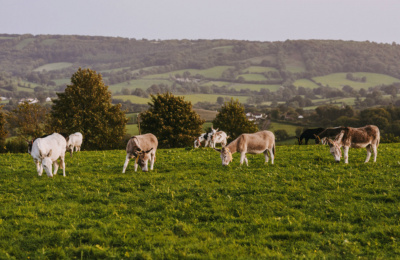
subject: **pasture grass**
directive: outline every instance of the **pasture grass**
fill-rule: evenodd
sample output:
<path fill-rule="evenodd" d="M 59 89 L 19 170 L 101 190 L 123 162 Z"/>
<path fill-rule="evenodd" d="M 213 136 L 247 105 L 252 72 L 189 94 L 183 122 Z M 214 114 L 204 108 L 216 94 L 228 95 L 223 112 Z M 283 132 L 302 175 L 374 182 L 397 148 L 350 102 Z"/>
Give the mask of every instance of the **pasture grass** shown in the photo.
<path fill-rule="evenodd" d="M 148 104 L 150 102 L 150 98 L 145 98 L 133 95 L 113 95 L 112 98 L 115 99 L 120 99 L 124 101 L 130 100 L 132 103 L 139 104 Z"/>
<path fill-rule="evenodd" d="M 243 70 L 246 72 L 251 73 L 263 73 L 272 71 L 273 72 L 277 72 L 278 70 L 276 68 L 270 67 L 255 66 L 251 66 Z"/>
<path fill-rule="evenodd" d="M 33 70 L 34 71 L 36 72 L 49 71 L 59 70 L 70 67 L 74 64 L 67 62 L 60 62 L 56 63 L 51 63 L 43 65 Z"/>
<path fill-rule="evenodd" d="M 270 128 L 267 130 L 274 132 L 277 130 L 285 130 L 289 135 L 290 136 L 295 136 L 295 131 L 298 126 L 299 128 L 299 126 L 291 124 L 287 124 L 278 122 L 271 122 Z"/>
<path fill-rule="evenodd" d="M 109 90 L 113 93 L 117 91 L 120 91 L 125 88 L 132 90 L 136 89 L 137 88 L 141 89 L 146 90 L 153 85 L 160 85 L 162 84 L 167 85 L 171 85 L 171 82 L 167 80 L 147 79 L 139 79 L 135 80 L 131 80 L 116 84 L 109 85 Z"/>
<path fill-rule="evenodd" d="M 242 75 L 238 75 L 236 79 L 239 79 L 237 78 L 241 77 L 246 81 L 264 81 L 268 79 L 262 74 L 240 74 Z"/>
<path fill-rule="evenodd" d="M 293 85 L 297 87 L 298 87 L 302 86 L 300 87 L 308 88 L 312 89 L 320 87 L 315 83 L 313 82 L 308 79 L 299 79 L 295 81 L 294 81 Z"/>
<path fill-rule="evenodd" d="M 249 96 L 234 96 L 228 95 L 210 94 L 191 94 L 187 95 L 175 95 L 184 97 L 186 101 L 190 101 L 193 104 L 197 104 L 195 103 L 206 101 L 212 103 L 216 103 L 218 97 L 229 98 L 229 99 L 232 98 L 235 100 L 237 100 L 241 103 L 247 103 L 247 98 L 248 100 Z"/>
<path fill-rule="evenodd" d="M 170 75 L 174 76 L 178 74 L 182 76 L 184 72 L 189 72 L 193 76 L 197 74 L 201 75 L 207 78 L 221 78 L 223 72 L 228 69 L 234 67 L 230 66 L 217 66 L 207 69 L 190 69 L 178 70 L 165 73 L 149 75 L 142 77 L 145 79 L 169 79 Z"/>
<path fill-rule="evenodd" d="M 399 212 L 400 186 L 398 153 L 400 144 L 380 144 L 377 162 L 364 164 L 366 149 L 350 149 L 349 164 L 335 163 L 326 146 L 315 145 L 303 146 L 277 146 L 275 165 L 265 165 L 263 155 L 249 155 L 249 166 L 239 166 L 239 154 L 233 154 L 233 162 L 227 167 L 223 167 L 218 153 L 209 148 L 191 149 L 158 149 L 155 170 L 146 173 L 133 171 L 133 161 L 129 165 L 125 174 L 121 173 L 125 155 L 124 150 L 104 151 L 83 151 L 66 158 L 66 178 L 59 174 L 53 178 L 38 177 L 31 157 L 27 154 L 0 154 L 0 204 L 0 259 L 56 259 L 65 258 L 96 259 L 100 258 L 165 259 L 177 258 L 210 259 L 298 258 L 395 259 L 400 255 L 399 241 L 400 231 Z"/>
<path fill-rule="evenodd" d="M 352 73 L 354 77 L 359 78 L 366 77 L 366 82 L 359 82 L 346 79 L 346 73 L 335 73 L 319 77 L 315 77 L 312 79 L 324 85 L 329 85 L 330 87 L 339 88 L 341 89 L 344 85 L 348 85 L 357 90 L 362 88 L 367 89 L 371 87 L 383 85 L 389 85 L 396 82 L 400 82 L 400 79 L 395 78 L 387 75 L 375 73 L 359 72 L 356 73 Z"/>
<path fill-rule="evenodd" d="M 239 83 L 235 83 L 231 85 L 230 84 L 229 88 L 239 91 L 243 89 L 248 89 L 252 91 L 259 91 L 262 89 L 268 89 L 273 92 L 277 91 L 280 87 L 282 85 L 276 84 L 269 84 L 271 85 L 263 84 L 257 84 Z"/>

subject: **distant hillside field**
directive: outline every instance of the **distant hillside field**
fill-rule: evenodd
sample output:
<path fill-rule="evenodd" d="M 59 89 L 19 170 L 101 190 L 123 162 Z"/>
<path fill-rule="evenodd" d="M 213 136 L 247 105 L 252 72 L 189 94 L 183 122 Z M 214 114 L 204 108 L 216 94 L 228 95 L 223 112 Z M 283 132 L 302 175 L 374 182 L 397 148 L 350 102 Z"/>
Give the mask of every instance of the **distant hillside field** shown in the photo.
<path fill-rule="evenodd" d="M 366 83 L 354 81 L 346 79 L 346 73 L 336 73 L 318 77 L 313 78 L 314 81 L 320 83 L 325 86 L 328 86 L 337 88 L 341 88 L 346 85 L 350 86 L 356 90 L 358 90 L 362 88 L 367 89 L 376 86 L 385 84 L 388 85 L 394 83 L 399 83 L 400 79 L 385 75 L 381 74 L 373 73 L 367 73 L 359 72 L 355 73 L 352 73 L 352 75 L 358 78 L 366 77 Z"/>
<path fill-rule="evenodd" d="M 235 99 L 234 100 L 238 99 L 240 103 L 244 103 L 248 100 L 248 96 L 229 96 L 225 95 L 207 94 L 193 94 L 191 95 L 178 95 L 176 96 L 181 96 L 185 98 L 186 101 L 190 101 L 193 105 L 199 102 L 205 102 L 216 103 L 218 97 L 231 98 Z M 112 97 L 115 99 L 128 100 L 129 100 L 133 103 L 140 104 L 146 104 L 151 101 L 150 100 L 149 98 L 144 98 L 132 95 L 117 95 Z"/>
<path fill-rule="evenodd" d="M 184 72 L 189 72 L 191 76 L 195 76 L 197 74 L 201 75 L 207 78 L 221 78 L 222 73 L 226 70 L 233 67 L 229 66 L 217 66 L 209 69 L 200 70 L 198 69 L 188 69 L 173 71 L 166 73 L 160 74 L 156 74 L 143 77 L 143 78 L 148 79 L 169 79 L 171 75 L 173 77 L 178 74 L 182 76 Z"/>
<path fill-rule="evenodd" d="M 53 63 L 44 65 L 37 68 L 32 71 L 38 72 L 45 71 L 51 71 L 63 69 L 72 66 L 72 63 L 64 62 L 60 62 L 58 63 Z"/>
<path fill-rule="evenodd" d="M 192 102 L 215 102 L 215 96 L 236 97 L 242 102 L 259 109 L 266 104 L 280 104 L 289 102 L 290 106 L 296 106 L 295 102 L 289 101 L 298 96 L 310 98 L 319 97 L 319 100 L 313 100 L 313 106 L 330 104 L 332 100 L 339 98 L 365 98 L 374 91 L 381 91 L 382 96 L 388 94 L 392 96 L 389 100 L 368 100 L 364 102 L 345 102 L 354 105 L 356 109 L 375 106 L 400 103 L 400 45 L 395 43 L 391 44 L 332 40 L 289 40 L 282 42 L 260 42 L 236 40 L 163 40 L 132 39 L 117 37 L 62 35 L 0 34 L 0 97 L 28 98 L 48 96 L 56 97 L 56 92 L 63 91 L 78 68 L 89 68 L 101 74 L 105 83 L 115 99 L 130 94 L 136 89 L 141 89 L 134 93 L 141 96 L 152 93 L 170 92 L 176 95 L 187 95 Z M 143 99 L 132 97 L 122 98 L 140 104 L 147 102 Z M 347 91 L 343 92 L 343 86 L 349 86 L 357 92 Z M 297 102 L 302 107 L 304 102 Z"/>

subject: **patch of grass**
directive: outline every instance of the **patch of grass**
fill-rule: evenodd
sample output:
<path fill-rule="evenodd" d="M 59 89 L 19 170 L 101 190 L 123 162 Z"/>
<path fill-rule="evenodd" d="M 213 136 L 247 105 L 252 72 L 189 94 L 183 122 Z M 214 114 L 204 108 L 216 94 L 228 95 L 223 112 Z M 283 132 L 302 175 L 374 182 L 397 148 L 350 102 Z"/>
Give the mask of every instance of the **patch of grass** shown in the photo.
<path fill-rule="evenodd" d="M 151 100 L 148 98 L 144 98 L 132 95 L 115 95 L 114 94 L 113 99 L 120 99 L 124 101 L 130 100 L 132 103 L 139 104 L 146 104 Z"/>
<path fill-rule="evenodd" d="M 184 97 L 186 101 L 190 101 L 192 104 L 196 104 L 197 102 L 201 102 L 205 101 L 213 103 L 216 103 L 218 97 L 222 97 L 233 98 L 234 100 L 238 99 L 240 103 L 246 103 L 248 98 L 250 97 L 246 96 L 231 96 L 227 95 L 209 94 L 192 94 L 190 95 L 176 95 L 178 96 L 182 96 Z"/>
<path fill-rule="evenodd" d="M 271 122 L 270 128 L 267 130 L 274 132 L 277 130 L 285 130 L 289 135 L 290 136 L 295 136 L 295 131 L 298 126 L 290 124 L 286 124 L 277 122 Z"/>
<path fill-rule="evenodd" d="M 207 110 L 203 109 L 193 109 L 196 113 L 200 115 L 201 118 L 207 121 L 211 121 L 214 120 L 218 112 L 216 111 Z"/>
<path fill-rule="evenodd" d="M 271 67 L 253 66 L 251 66 L 243 70 L 246 72 L 251 73 L 263 73 L 272 71 L 274 72 L 279 71 L 275 68 Z"/>
<path fill-rule="evenodd" d="M 139 135 L 139 131 L 138 126 L 137 124 L 127 124 L 126 126 L 127 134 L 132 135 L 130 136 Z"/>
<path fill-rule="evenodd" d="M 309 88 L 312 89 L 320 87 L 315 83 L 314 82 L 307 79 L 300 79 L 296 80 L 293 84 L 294 86 L 299 87 L 301 86 L 305 88 Z"/>
<path fill-rule="evenodd" d="M 242 75 L 238 75 L 237 78 L 241 77 L 246 81 L 266 81 L 267 79 L 264 75 L 260 74 L 240 74 Z"/>
<path fill-rule="evenodd" d="M 202 70 L 198 69 L 190 69 L 173 71 L 166 73 L 149 75 L 142 78 L 147 79 L 169 79 L 170 75 L 174 76 L 178 74 L 182 76 L 184 72 L 188 71 L 193 76 L 197 74 L 201 75 L 207 78 L 221 78 L 222 73 L 226 70 L 230 68 L 232 68 L 232 66 L 216 66 L 211 68 Z"/>
<path fill-rule="evenodd" d="M 15 47 L 17 50 L 21 50 L 25 47 L 32 42 L 36 41 L 35 40 L 35 38 L 27 38 L 25 39 L 24 39 L 18 43 Z"/>
<path fill-rule="evenodd" d="M 72 65 L 72 63 L 66 62 L 59 62 L 57 63 L 52 63 L 46 64 L 35 69 L 33 71 L 37 72 L 46 71 L 50 71 L 59 70 L 73 66 Z"/>
<path fill-rule="evenodd" d="M 344 85 L 348 85 L 357 90 L 362 88 L 367 89 L 370 87 L 381 85 L 388 85 L 396 82 L 400 82 L 400 79 L 385 75 L 381 74 L 373 73 L 360 72 L 356 73 L 352 73 L 354 77 L 359 78 L 366 77 L 366 82 L 358 82 L 346 79 L 346 73 L 337 73 L 331 74 L 324 76 L 319 77 L 315 77 L 312 79 L 324 85 L 329 85 L 330 87 L 339 88 L 341 89 Z"/>
<path fill-rule="evenodd" d="M 278 90 L 281 85 L 276 84 L 272 85 L 260 84 L 248 84 L 244 83 L 238 84 L 235 83 L 231 85 L 230 84 L 229 88 L 235 89 L 239 91 L 243 89 L 248 89 L 252 91 L 259 91 L 262 89 L 269 89 L 269 90 L 274 92 L 274 91 Z"/>
<path fill-rule="evenodd" d="M 38 177 L 31 157 L 27 154 L 0 154 L 0 184 L 2 209 L 0 213 L 0 258 L 30 259 L 83 258 L 95 259 L 102 258 L 158 258 L 235 259 L 242 258 L 259 259 L 278 258 L 293 259 L 297 257 L 339 259 L 343 258 L 394 259 L 400 254 L 397 239 L 400 235 L 398 224 L 400 184 L 398 153 L 400 144 L 380 144 L 377 162 L 364 164 L 366 149 L 349 149 L 349 164 L 335 163 L 327 146 L 318 145 L 298 146 L 277 146 L 275 165 L 264 164 L 264 155 L 248 155 L 249 167 L 239 165 L 239 154 L 233 154 L 233 162 L 227 167 L 222 166 L 218 153 L 210 148 L 190 149 L 158 149 L 155 170 L 146 173 L 133 171 L 133 162 L 129 163 L 126 174 L 121 173 L 125 157 L 125 150 L 80 152 L 66 158 L 66 178 L 58 175 L 53 178 Z"/>
<path fill-rule="evenodd" d="M 146 90 L 153 85 L 158 85 L 162 84 L 167 85 L 171 85 L 171 82 L 167 80 L 146 79 L 145 79 L 140 79 L 136 80 L 132 80 L 116 84 L 110 85 L 109 86 L 109 90 L 112 92 L 120 91 L 124 88 L 126 88 L 132 90 L 139 88 L 145 90 Z"/>

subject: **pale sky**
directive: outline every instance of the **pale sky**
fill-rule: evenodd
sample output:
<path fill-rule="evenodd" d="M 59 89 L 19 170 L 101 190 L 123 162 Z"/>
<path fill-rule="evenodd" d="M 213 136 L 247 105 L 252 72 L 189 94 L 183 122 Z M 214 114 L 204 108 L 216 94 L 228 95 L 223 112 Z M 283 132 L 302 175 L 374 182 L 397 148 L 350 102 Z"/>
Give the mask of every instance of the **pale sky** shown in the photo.
<path fill-rule="evenodd" d="M 47 34 L 108 36 L 151 40 L 156 39 L 229 39 L 257 41 L 279 41 L 305 39 L 331 39 L 338 40 L 371 41 L 381 43 L 400 43 L 400 0 L 11 0 L 0 0 L 0 33 L 15 34 Z"/>

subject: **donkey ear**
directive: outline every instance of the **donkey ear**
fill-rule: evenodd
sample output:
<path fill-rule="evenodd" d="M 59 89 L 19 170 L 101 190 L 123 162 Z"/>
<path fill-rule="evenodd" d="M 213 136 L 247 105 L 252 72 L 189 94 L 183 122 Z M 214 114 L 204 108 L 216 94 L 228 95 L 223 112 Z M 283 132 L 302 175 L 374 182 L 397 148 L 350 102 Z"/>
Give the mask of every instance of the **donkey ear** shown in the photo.
<path fill-rule="evenodd" d="M 147 151 L 144 151 L 144 153 L 148 153 L 152 150 L 154 149 L 152 148 Z"/>
<path fill-rule="evenodd" d="M 222 150 L 217 148 L 215 148 L 213 149 L 220 153 L 222 152 Z"/>
<path fill-rule="evenodd" d="M 51 149 L 47 155 L 47 157 L 50 157 L 52 153 L 52 151 Z"/>
<path fill-rule="evenodd" d="M 334 142 L 334 141 L 328 138 L 326 139 L 328 144 L 331 148 L 332 145 L 333 147 L 335 143 Z"/>
<path fill-rule="evenodd" d="M 217 131 L 220 129 L 218 128 L 216 129 L 214 130 Z"/>

